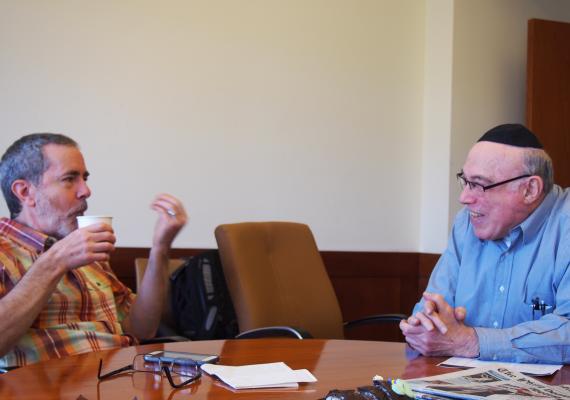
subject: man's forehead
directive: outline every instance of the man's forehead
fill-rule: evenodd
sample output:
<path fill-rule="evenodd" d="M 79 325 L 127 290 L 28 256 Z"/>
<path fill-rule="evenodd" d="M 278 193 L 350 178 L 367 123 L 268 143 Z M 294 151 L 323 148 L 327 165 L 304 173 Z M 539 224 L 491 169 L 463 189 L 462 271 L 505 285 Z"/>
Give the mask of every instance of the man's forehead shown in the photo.
<path fill-rule="evenodd" d="M 57 173 L 76 172 L 82 174 L 86 172 L 86 169 L 83 157 L 80 151 L 77 147 L 64 145 L 53 144 L 45 145 L 42 150 L 44 158 L 47 163 L 47 169 Z"/>
<path fill-rule="evenodd" d="M 473 146 L 468 155 L 463 168 L 464 173 L 469 176 L 479 176 L 492 178 L 497 176 L 508 175 L 522 167 L 524 153 L 524 149 L 518 147 L 502 144 L 490 142 L 478 142 Z"/>

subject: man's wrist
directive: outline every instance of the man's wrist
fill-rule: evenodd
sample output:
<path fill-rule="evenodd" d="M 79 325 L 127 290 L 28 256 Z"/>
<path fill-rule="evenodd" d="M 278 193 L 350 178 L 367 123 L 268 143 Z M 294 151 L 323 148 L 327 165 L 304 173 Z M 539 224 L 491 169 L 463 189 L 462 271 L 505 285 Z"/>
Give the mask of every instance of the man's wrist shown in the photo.
<path fill-rule="evenodd" d="M 59 281 L 64 274 L 68 271 L 67 265 L 63 262 L 61 257 L 59 255 L 57 250 L 52 249 L 42 254 L 36 259 L 32 265 L 32 267 L 36 269 L 41 271 L 48 276 L 48 280 L 54 280 Z"/>
<path fill-rule="evenodd" d="M 153 244 L 150 251 L 150 256 L 160 257 L 164 257 L 169 258 L 170 246 L 160 243 L 153 243 Z"/>
<path fill-rule="evenodd" d="M 163 253 L 165 252 L 168 253 L 172 245 L 172 240 L 165 240 L 164 238 L 160 239 L 155 237 L 156 238 L 153 238 L 151 250 L 152 250 Z"/>
<path fill-rule="evenodd" d="M 149 258 L 149 266 L 161 266 L 167 269 L 169 258 L 170 248 L 163 246 L 153 246 L 150 251 Z"/>
<path fill-rule="evenodd" d="M 467 340 L 466 344 L 464 348 L 466 352 L 461 356 L 472 358 L 478 358 L 480 353 L 478 336 L 475 329 L 471 327 L 467 327 L 468 331 Z"/>

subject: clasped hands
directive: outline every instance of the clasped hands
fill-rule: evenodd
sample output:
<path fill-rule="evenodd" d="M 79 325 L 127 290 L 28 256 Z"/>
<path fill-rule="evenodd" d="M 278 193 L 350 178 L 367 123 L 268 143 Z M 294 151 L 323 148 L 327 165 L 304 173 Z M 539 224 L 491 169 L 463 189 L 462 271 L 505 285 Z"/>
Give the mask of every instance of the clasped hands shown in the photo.
<path fill-rule="evenodd" d="M 424 302 L 424 308 L 400 323 L 400 328 L 405 337 L 407 343 L 413 348 L 425 356 L 450 356 L 477 357 L 479 353 L 479 342 L 475 330 L 464 323 L 466 312 L 464 307 L 452 308 L 445 300 L 442 295 L 424 292 L 423 296 Z"/>

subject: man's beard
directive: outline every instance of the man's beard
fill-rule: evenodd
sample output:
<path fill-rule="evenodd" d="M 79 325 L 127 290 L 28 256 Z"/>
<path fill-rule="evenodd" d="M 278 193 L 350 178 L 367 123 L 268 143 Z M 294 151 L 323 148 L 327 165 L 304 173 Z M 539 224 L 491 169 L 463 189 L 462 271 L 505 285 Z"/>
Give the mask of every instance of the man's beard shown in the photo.
<path fill-rule="evenodd" d="M 37 216 L 43 227 L 43 233 L 56 238 L 57 239 L 61 239 L 68 235 L 72 232 L 77 229 L 77 222 L 76 217 L 83 214 L 87 208 L 87 204 L 86 200 L 82 200 L 80 205 L 74 209 L 71 209 L 63 211 L 54 206 L 51 199 L 43 195 L 39 195 L 36 199 Z"/>

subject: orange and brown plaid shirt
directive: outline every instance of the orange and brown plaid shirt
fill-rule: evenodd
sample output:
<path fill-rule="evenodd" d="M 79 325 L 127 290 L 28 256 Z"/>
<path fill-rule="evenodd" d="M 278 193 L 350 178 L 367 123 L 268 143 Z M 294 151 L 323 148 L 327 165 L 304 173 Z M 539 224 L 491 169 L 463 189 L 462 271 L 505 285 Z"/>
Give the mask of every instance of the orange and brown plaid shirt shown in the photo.
<path fill-rule="evenodd" d="M 135 296 L 132 291 L 120 282 L 111 269 L 108 263 L 94 263 L 70 271 L 63 276 L 49 300 L 32 325 L 11 350 L 0 359 L 0 367 L 9 366 L 20 366 L 48 359 L 130 345 L 134 344 L 134 339 L 124 334 L 120 323 L 127 316 Z M 46 242 L 52 240 L 48 236 L 7 218 L 0 218 L 0 300 L 15 287 L 46 247 Z"/>

